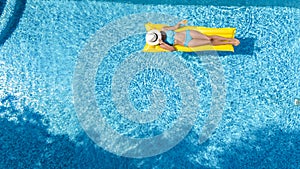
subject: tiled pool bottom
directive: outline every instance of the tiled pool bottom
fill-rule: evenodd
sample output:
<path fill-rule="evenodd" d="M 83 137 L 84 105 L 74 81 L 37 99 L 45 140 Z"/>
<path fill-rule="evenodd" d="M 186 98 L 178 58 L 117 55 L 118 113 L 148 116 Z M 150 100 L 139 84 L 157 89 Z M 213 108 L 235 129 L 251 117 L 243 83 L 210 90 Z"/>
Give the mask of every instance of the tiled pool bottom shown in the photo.
<path fill-rule="evenodd" d="M 238 140 L 228 144 L 224 142 L 215 146 L 209 141 L 200 146 L 196 143 L 190 141 L 198 135 L 193 131 L 182 142 L 172 149 L 164 154 L 149 158 L 141 159 L 133 159 L 121 157 L 110 153 L 95 145 L 83 132 L 76 137 L 76 141 L 70 139 L 68 135 L 55 135 L 48 132 L 49 126 L 48 122 L 40 113 L 29 107 L 21 107 L 17 108 L 15 96 L 8 95 L 1 100 L 1 105 L 0 109 L 1 113 L 6 111 L 17 114 L 22 114 L 9 119 L 3 118 L 0 119 L 1 125 L 0 135 L 1 147 L 1 154 L 0 159 L 2 168 L 180 168 L 184 167 L 189 168 L 270 168 L 297 168 L 299 161 L 299 132 L 291 132 L 280 130 L 277 126 L 271 125 L 255 130 L 251 130 L 247 132 L 248 134 Z M 240 136 L 234 135 L 229 136 L 233 139 Z M 216 158 L 213 152 L 219 152 Z M 211 167 L 206 164 L 209 160 Z M 214 163 L 212 159 L 216 160 Z"/>
<path fill-rule="evenodd" d="M 298 56 L 299 46 L 299 34 L 297 30 L 299 10 L 291 8 L 269 8 L 243 7 L 239 8 L 227 7 L 175 7 L 169 6 L 164 8 L 145 5 L 146 6 L 107 3 L 99 4 L 97 2 L 83 3 L 34 2 L 28 1 L 26 9 L 17 29 L 0 49 L 1 63 L 1 103 L 0 107 L 1 121 L 0 145 L 1 153 L 1 168 L 177 168 L 297 168 L 299 164 L 299 107 L 293 106 L 293 98 L 299 95 L 299 79 L 298 75 L 300 62 Z M 243 45 L 236 49 L 236 54 L 220 53 L 219 57 L 223 64 L 227 81 L 226 107 L 219 128 L 205 144 L 198 145 L 198 136 L 201 126 L 197 122 L 187 137 L 170 151 L 154 157 L 142 159 L 133 159 L 121 157 L 105 151 L 93 143 L 82 130 L 78 122 L 72 103 L 71 81 L 78 54 L 80 50 L 93 33 L 111 21 L 121 18 L 129 13 L 142 12 L 146 9 L 152 11 L 158 11 L 186 18 L 194 25 L 204 25 L 214 27 L 234 26 L 238 28 L 237 36 L 241 38 L 242 44 L 253 44 L 248 46 Z M 189 64 L 193 71 L 201 76 L 202 65 L 200 59 L 191 54 L 182 54 L 180 57 L 184 63 Z M 209 86 L 209 80 L 203 75 L 203 81 L 199 84 Z M 144 45 L 138 41 L 140 46 L 135 47 L 141 49 Z M 105 16 L 98 11 L 104 11 Z M 210 13 L 217 14 L 212 17 Z"/>
<path fill-rule="evenodd" d="M 6 4 L 6 2 L 7 1 L 3 0 L 1 1 L 0 2 L 0 15 L 1 15 Z"/>

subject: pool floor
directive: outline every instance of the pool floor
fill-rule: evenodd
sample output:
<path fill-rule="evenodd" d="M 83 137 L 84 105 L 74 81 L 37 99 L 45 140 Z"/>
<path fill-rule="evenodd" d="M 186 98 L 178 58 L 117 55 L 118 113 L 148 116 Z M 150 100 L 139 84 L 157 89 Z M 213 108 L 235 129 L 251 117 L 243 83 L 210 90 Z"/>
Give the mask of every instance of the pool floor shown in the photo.
<path fill-rule="evenodd" d="M 294 100 L 300 97 L 300 56 L 299 10 L 296 0 L 294 5 L 262 5 L 258 6 L 238 4 L 234 5 L 212 5 L 192 3 L 188 5 L 167 3 L 153 4 L 142 3 L 138 1 L 130 3 L 102 1 L 38 1 L 26 0 L 14 7 L 15 13 L 2 13 L 0 59 L 0 168 L 298 168 L 300 161 L 300 106 L 295 105 Z M 210 27 L 233 27 L 237 29 L 236 36 L 242 43 L 232 52 L 186 53 L 179 52 L 167 53 L 146 53 L 141 52 L 145 44 L 144 39 L 145 34 L 143 25 L 148 22 L 159 23 L 165 20 L 166 24 L 172 25 L 183 19 L 188 19 L 188 25 L 196 25 Z M 184 137 L 175 132 L 165 137 L 164 142 L 156 143 L 150 147 L 139 149 L 148 153 L 161 150 L 170 143 L 169 149 L 148 157 L 126 157 L 125 148 L 136 149 L 125 142 L 120 142 L 113 134 L 117 133 L 123 136 L 140 140 L 157 136 L 176 127 L 176 121 L 182 114 L 191 119 L 185 123 L 190 129 L 181 128 L 176 131 L 185 133 Z M 80 112 L 87 112 L 92 114 L 90 121 L 82 120 Z M 206 131 L 211 132 L 203 143 L 199 143 L 199 138 Z M 158 119 L 151 121 L 150 113 L 158 111 L 163 113 L 157 115 Z M 135 117 L 148 118 L 149 122 L 134 121 Z M 104 135 L 109 129 L 113 129 L 110 135 Z M 89 111 L 96 105 L 97 112 Z M 11 4 L 14 0 L 7 0 L 5 4 Z M 3 11 L 9 11 L 7 5 L 3 7 Z M 102 121 L 96 121 L 99 116 L 104 117 Z M 175 140 L 175 135 L 179 139 L 178 144 Z M 132 32 L 121 32 L 125 30 L 132 30 Z M 119 31 L 113 28 L 124 28 Z M 102 126 L 104 120 L 107 126 Z M 208 121 L 213 127 L 209 128 Z M 88 91 L 94 95 L 87 95 Z M 7 24 L 13 28 L 8 29 Z M 132 118 L 128 120 L 125 115 Z"/>

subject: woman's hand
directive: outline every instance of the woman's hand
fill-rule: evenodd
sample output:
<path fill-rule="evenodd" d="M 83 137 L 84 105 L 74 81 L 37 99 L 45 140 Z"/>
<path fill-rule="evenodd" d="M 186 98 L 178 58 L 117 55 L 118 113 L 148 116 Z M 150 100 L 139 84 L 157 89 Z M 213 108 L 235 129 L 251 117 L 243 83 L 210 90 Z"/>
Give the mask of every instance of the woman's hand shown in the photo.
<path fill-rule="evenodd" d="M 177 49 L 173 46 L 169 45 L 168 44 L 164 42 L 160 39 L 159 42 L 160 47 L 169 51 L 171 51 L 171 52 L 176 50 Z"/>
<path fill-rule="evenodd" d="M 159 43 L 161 46 L 164 42 L 163 43 L 162 39 L 159 39 Z"/>
<path fill-rule="evenodd" d="M 180 29 L 180 25 L 183 24 L 183 25 L 187 24 L 188 21 L 187 20 L 183 20 L 179 22 L 174 26 L 166 26 L 162 28 L 163 31 L 174 30 L 178 29 L 179 27 Z"/>
<path fill-rule="evenodd" d="M 182 25 L 187 24 L 188 21 L 187 20 L 183 20 L 178 23 L 180 24 L 184 24 Z"/>

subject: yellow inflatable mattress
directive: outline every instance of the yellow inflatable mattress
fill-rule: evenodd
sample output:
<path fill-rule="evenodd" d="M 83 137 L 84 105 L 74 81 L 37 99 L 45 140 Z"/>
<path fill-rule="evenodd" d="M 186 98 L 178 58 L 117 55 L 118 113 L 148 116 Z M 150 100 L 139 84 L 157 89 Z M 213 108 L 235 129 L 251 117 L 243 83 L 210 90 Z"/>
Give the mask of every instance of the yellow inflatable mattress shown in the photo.
<path fill-rule="evenodd" d="M 211 28 L 196 26 L 183 26 L 185 27 L 181 27 L 174 32 L 178 32 L 186 30 L 195 30 L 200 32 L 206 35 L 216 35 L 228 38 L 234 38 L 235 32 L 236 32 L 236 28 Z M 179 45 L 175 45 L 174 47 L 179 51 L 187 52 L 204 51 L 210 50 L 223 51 L 229 51 L 234 52 L 234 49 L 232 45 L 224 45 L 214 46 L 208 45 L 193 47 L 187 47 Z M 169 51 L 162 48 L 158 45 L 154 46 L 149 45 L 146 43 L 143 50 L 145 52 L 165 52 Z M 169 25 L 159 24 L 155 24 L 148 22 L 145 26 L 147 32 L 153 29 L 161 30 L 164 27 Z"/>

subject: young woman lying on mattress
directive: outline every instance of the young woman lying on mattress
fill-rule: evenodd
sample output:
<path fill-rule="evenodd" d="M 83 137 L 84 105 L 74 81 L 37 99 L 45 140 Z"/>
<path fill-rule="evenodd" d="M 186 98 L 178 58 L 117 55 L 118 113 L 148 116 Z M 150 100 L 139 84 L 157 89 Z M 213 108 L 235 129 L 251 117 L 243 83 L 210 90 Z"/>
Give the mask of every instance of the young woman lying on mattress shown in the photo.
<path fill-rule="evenodd" d="M 188 47 L 194 47 L 206 45 L 210 45 L 214 46 L 221 45 L 225 45 L 229 44 L 231 45 L 238 46 L 240 43 L 238 39 L 232 38 L 227 38 L 215 35 L 208 36 L 194 30 L 186 30 L 178 32 L 175 32 L 175 30 L 180 28 L 180 25 L 188 23 L 187 22 L 187 20 L 183 20 L 176 25 L 174 26 L 169 26 L 163 27 L 161 31 L 154 29 L 147 32 L 146 37 L 146 42 L 150 45 L 154 46 L 155 45 L 160 45 L 160 47 L 167 50 L 172 51 L 176 50 L 174 46 L 175 45 L 180 45 Z"/>

